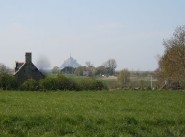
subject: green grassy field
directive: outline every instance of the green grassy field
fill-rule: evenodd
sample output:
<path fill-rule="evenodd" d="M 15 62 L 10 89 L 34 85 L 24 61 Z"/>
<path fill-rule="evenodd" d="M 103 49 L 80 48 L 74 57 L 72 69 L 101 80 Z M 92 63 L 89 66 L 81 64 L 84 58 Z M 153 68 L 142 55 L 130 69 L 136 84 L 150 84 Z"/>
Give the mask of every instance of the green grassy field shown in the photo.
<path fill-rule="evenodd" d="M 117 137 L 130 137 L 134 136 L 138 137 L 143 136 L 150 137 L 180 137 L 185 136 L 185 91 L 126 91 L 82 92 L 31 92 L 9 91 L 0 91 L 0 136 L 6 137 L 19 136 L 28 136 L 32 137 L 37 136 L 47 137 L 54 136 L 52 137 L 61 136 L 72 136 L 87 137 L 91 136 L 110 137 L 114 136 Z"/>

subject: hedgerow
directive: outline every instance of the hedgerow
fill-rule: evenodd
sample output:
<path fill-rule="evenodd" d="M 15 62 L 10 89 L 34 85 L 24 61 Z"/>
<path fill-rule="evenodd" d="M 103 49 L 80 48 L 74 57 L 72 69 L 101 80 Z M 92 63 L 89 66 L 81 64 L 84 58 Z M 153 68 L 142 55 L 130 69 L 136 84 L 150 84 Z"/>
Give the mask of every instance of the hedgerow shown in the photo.
<path fill-rule="evenodd" d="M 107 86 L 100 81 L 94 80 L 96 79 L 89 78 L 85 78 L 78 80 L 73 80 L 75 79 L 68 78 L 61 74 L 58 74 L 57 76 L 53 78 L 54 77 L 47 77 L 37 82 L 34 80 L 30 80 L 30 79 L 26 81 L 21 85 L 21 89 L 26 90 L 36 90 L 53 91 L 74 91 L 91 90 L 102 90 L 107 89 Z"/>
<path fill-rule="evenodd" d="M 72 91 L 91 90 L 102 90 L 107 89 L 107 86 L 102 82 L 92 78 L 73 79 L 71 78 L 65 77 L 64 75 L 60 74 L 59 74 L 55 77 L 47 77 L 38 81 L 31 79 L 26 80 L 24 83 L 18 85 L 17 83 L 18 83 L 13 75 L 8 73 L 0 73 L 0 89 L 5 90 L 17 90 L 17 89 L 29 91 L 57 91 Z"/>

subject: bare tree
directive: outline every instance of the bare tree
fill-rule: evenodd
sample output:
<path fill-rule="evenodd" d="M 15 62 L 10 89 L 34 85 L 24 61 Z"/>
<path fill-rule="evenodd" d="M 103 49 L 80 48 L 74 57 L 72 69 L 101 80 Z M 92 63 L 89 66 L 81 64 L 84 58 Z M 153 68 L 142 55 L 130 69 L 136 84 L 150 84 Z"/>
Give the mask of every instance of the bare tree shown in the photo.
<path fill-rule="evenodd" d="M 94 73 L 95 68 L 91 62 L 89 61 L 86 62 L 86 67 L 88 72 L 88 76 L 93 76 L 93 71 Z"/>
<path fill-rule="evenodd" d="M 107 60 L 104 64 L 104 65 L 107 70 L 107 74 L 110 75 L 114 75 L 115 74 L 115 70 L 117 66 L 116 60 L 114 59 L 111 59 Z"/>
<path fill-rule="evenodd" d="M 130 73 L 128 69 L 125 69 L 121 70 L 118 76 L 118 81 L 120 81 L 122 86 L 124 87 L 128 86 L 128 84 L 130 81 Z"/>
<path fill-rule="evenodd" d="M 105 66 L 99 66 L 95 68 L 95 72 L 94 72 L 96 76 L 101 76 L 106 75 L 106 70 Z"/>

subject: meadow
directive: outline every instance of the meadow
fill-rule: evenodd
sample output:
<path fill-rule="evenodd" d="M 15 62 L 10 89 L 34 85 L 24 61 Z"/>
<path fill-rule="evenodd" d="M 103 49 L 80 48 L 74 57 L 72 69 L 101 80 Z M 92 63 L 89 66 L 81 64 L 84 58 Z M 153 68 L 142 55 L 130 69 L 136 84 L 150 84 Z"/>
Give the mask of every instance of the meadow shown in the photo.
<path fill-rule="evenodd" d="M 75 92 L 71 91 L 59 92 L 39 92 L 17 91 L 0 91 L 0 136 L 6 137 L 10 137 L 14 136 L 19 137 L 49 137 L 64 136 L 68 137 L 72 136 L 83 137 L 92 137 L 96 136 L 101 137 L 134 137 L 165 137 L 180 137 L 185 136 L 185 91 L 126 91 L 118 90 L 116 91 L 91 91 Z"/>

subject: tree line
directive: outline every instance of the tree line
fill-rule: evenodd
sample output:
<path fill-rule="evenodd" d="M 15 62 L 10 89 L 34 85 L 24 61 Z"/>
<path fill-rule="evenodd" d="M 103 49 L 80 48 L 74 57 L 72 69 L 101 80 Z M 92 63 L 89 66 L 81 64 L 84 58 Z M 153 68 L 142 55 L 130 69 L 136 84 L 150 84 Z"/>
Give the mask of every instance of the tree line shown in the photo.
<path fill-rule="evenodd" d="M 97 67 L 93 66 L 93 65 L 90 61 L 86 62 L 86 65 L 84 66 L 80 66 L 76 68 L 70 67 L 68 66 L 63 69 L 65 71 L 63 72 L 74 74 L 78 76 L 91 76 L 89 77 L 96 76 L 111 76 L 115 75 L 116 71 L 115 70 L 117 66 L 116 60 L 114 59 L 110 59 L 108 60 L 100 66 Z M 53 66 L 52 73 L 57 73 L 61 72 L 60 68 L 56 66 L 54 68 Z"/>

